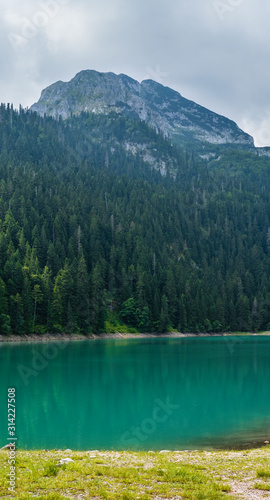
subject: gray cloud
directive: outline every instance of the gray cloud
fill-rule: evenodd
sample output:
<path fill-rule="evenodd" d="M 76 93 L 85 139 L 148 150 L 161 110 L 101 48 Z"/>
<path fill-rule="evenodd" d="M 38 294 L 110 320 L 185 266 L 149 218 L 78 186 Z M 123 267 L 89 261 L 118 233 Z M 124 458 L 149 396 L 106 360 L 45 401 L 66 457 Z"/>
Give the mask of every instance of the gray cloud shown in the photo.
<path fill-rule="evenodd" d="M 268 87 L 270 72 L 268 57 L 270 37 L 268 23 L 270 12 L 270 6 L 267 0 L 261 0 L 260 5 L 253 0 L 162 0 L 158 2 L 151 0 L 89 0 L 23 0 L 9 0 L 8 4 L 3 3 L 0 24 L 1 60 L 0 101 L 28 106 L 37 100 L 44 87 L 58 80 L 69 80 L 82 69 L 93 69 L 127 74 L 136 79 L 152 78 L 179 91 L 182 95 L 233 119 L 245 130 L 253 135 L 258 145 L 270 145 L 270 101 Z"/>

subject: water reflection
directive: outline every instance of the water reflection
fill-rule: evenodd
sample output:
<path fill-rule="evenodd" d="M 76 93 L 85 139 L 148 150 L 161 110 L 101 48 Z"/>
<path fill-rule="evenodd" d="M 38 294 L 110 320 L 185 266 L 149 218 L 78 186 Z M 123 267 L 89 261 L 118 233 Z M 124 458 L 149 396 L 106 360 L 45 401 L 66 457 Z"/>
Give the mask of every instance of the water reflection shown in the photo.
<path fill-rule="evenodd" d="M 27 386 L 17 367 L 33 368 L 33 356 L 46 357 L 46 345 L 0 345 L 0 359 L 3 383 L 0 388 L 2 405 L 0 425 L 1 436 L 4 444 L 6 440 L 5 406 L 7 388 L 15 386 L 17 391 L 17 426 L 20 446 L 26 448 L 120 449 L 124 448 L 147 449 L 167 448 L 172 449 L 217 446 L 268 438 L 270 426 L 270 403 L 269 392 L 270 370 L 270 337 L 244 337 L 232 344 L 224 337 L 205 338 L 113 340 L 99 340 L 88 342 L 71 342 L 63 349 L 58 349 L 57 355 L 34 374 L 29 375 Z"/>

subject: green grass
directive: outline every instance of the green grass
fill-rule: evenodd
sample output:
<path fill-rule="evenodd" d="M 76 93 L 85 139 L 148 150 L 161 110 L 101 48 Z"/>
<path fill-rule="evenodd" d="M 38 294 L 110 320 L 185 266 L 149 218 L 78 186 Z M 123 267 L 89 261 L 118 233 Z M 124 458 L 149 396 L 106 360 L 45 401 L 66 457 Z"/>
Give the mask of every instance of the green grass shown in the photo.
<path fill-rule="evenodd" d="M 262 468 L 257 471 L 257 477 L 260 478 L 270 478 L 270 468 L 267 469 L 263 468 Z"/>
<path fill-rule="evenodd" d="M 258 477 L 267 480 L 270 476 L 268 466 L 270 455 L 270 446 L 263 448 L 249 451 L 179 452 L 160 453 L 156 452 L 101 452 L 29 451 L 18 451 L 16 461 L 16 499 L 25 500 L 37 498 L 47 500 L 77 499 L 114 500 L 163 500 L 168 499 L 215 500 L 243 498 L 233 491 L 235 483 L 248 487 L 250 491 L 255 489 L 270 490 L 270 482 L 258 483 Z M 0 451 L 0 499 L 15 498 L 8 490 L 7 475 L 9 470 L 8 459 L 8 451 Z M 58 467 L 59 460 L 66 457 L 75 461 Z"/>
<path fill-rule="evenodd" d="M 257 489 L 266 491 L 270 491 L 270 484 L 268 483 L 255 483 L 254 486 L 255 489 Z"/>
<path fill-rule="evenodd" d="M 46 464 L 44 468 L 44 474 L 45 478 L 47 475 L 48 477 L 53 476 L 57 476 L 58 473 L 60 469 L 56 465 L 55 463 L 49 463 L 51 464 Z"/>
<path fill-rule="evenodd" d="M 270 467 L 262 467 L 257 470 L 257 478 L 266 480 L 269 479 L 270 479 Z M 270 491 L 270 481 L 268 482 L 260 482 L 262 483 L 257 482 L 254 484 L 254 488 L 257 489 L 265 491 Z"/>
<path fill-rule="evenodd" d="M 117 314 L 113 311 L 109 311 L 107 321 L 105 321 L 105 333 L 125 333 L 136 334 L 140 332 L 136 329 L 137 328 L 127 326 L 122 322 Z"/>
<path fill-rule="evenodd" d="M 132 327 L 127 327 L 129 326 L 119 324 L 115 326 L 116 325 L 113 325 L 107 321 L 105 321 L 105 333 L 114 333 L 133 334 L 138 334 L 139 332 L 136 328 Z"/>

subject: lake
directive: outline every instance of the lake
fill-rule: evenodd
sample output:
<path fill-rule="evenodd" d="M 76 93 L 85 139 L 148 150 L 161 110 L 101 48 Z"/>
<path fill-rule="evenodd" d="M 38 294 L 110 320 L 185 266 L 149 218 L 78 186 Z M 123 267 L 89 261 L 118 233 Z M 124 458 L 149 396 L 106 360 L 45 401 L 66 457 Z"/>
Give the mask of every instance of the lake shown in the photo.
<path fill-rule="evenodd" d="M 171 450 L 211 448 L 251 445 L 255 442 L 262 442 L 270 437 L 270 336 L 247 336 L 223 337 L 214 337 L 119 339 L 100 339 L 80 342 L 0 344 L 1 381 L 0 394 L 0 446 L 7 444 L 7 392 L 9 387 L 16 388 L 16 431 L 19 449 L 64 449 L 68 448 L 82 450 L 94 449 Z"/>

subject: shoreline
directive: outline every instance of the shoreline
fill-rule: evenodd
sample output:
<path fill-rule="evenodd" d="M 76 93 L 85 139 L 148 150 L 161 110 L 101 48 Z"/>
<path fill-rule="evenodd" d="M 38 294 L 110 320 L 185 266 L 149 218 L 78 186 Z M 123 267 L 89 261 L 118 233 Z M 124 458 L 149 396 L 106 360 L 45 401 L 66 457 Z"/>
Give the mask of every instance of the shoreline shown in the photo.
<path fill-rule="evenodd" d="M 243 332 L 211 333 L 190 333 L 172 332 L 160 334 L 156 333 L 146 333 L 132 334 L 116 333 L 112 334 L 108 333 L 82 335 L 84 334 L 49 334 L 9 335 L 0 335 L 0 343 L 10 343 L 33 342 L 45 342 L 43 343 L 52 342 L 81 341 L 103 339 L 131 339 L 154 338 L 177 338 L 200 337 L 221 337 L 256 336 L 269 336 L 270 332 L 266 331 L 266 332 L 257 333 L 251 332 Z"/>
<path fill-rule="evenodd" d="M 223 452 L 251 450 L 260 450 L 267 447 L 270 452 L 270 435 L 266 434 L 264 438 L 263 437 L 255 439 L 250 438 L 249 440 L 235 440 L 231 442 L 226 442 L 222 445 L 201 445 L 190 447 L 184 447 L 166 448 L 166 452 L 171 453 L 185 453 L 208 452 L 212 453 L 219 452 Z M 103 452 L 112 453 L 153 453 L 160 454 L 164 448 L 150 449 L 131 449 L 111 449 L 107 448 L 91 449 L 91 447 L 85 447 L 84 449 L 78 448 L 56 448 L 50 448 L 46 449 L 42 448 L 21 448 L 16 445 L 16 450 L 23 452 L 59 452 L 63 453 L 67 451 L 71 451 L 74 453 L 105 453 Z M 9 443 L 2 446 L 0 442 L 0 452 L 3 451 L 8 450 L 11 445 Z"/>

